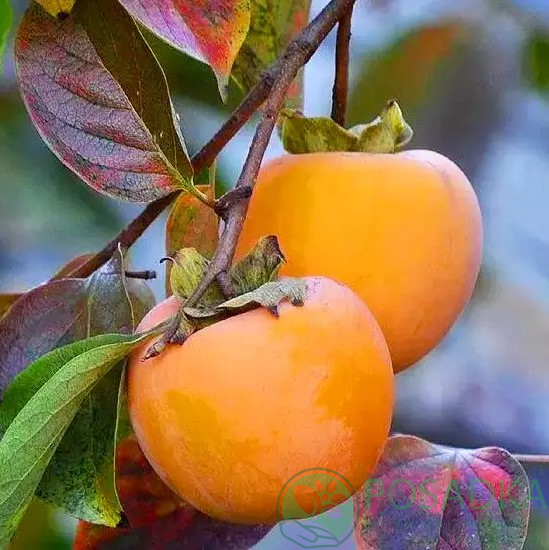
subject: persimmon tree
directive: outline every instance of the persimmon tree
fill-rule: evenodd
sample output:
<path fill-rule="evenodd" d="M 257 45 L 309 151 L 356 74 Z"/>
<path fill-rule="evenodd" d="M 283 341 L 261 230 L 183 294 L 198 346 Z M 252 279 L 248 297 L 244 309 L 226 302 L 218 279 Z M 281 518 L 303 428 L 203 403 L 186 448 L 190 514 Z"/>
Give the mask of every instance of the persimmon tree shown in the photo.
<path fill-rule="evenodd" d="M 36 497 L 81 520 L 75 542 L 76 548 L 252 548 L 274 527 L 225 524 L 200 513 L 172 493 L 155 473 L 138 447 L 128 419 L 125 370 L 127 356 L 151 336 L 158 337 L 148 356 L 161 355 L 166 345 L 180 345 L 201 326 L 252 307 L 266 307 L 276 314 L 278 302 L 290 296 L 298 308 L 300 287 L 271 287 L 282 256 L 276 246 L 266 253 L 263 241 L 249 256 L 234 263 L 235 252 L 265 151 L 276 128 L 289 154 L 326 150 L 393 153 L 407 144 L 412 134 L 394 101 L 372 123 L 349 129 L 345 127 L 351 18 L 355 0 L 331 0 L 310 23 L 308 0 L 273 1 L 247 0 L 205 0 L 201 2 L 162 0 L 39 0 L 30 4 L 16 33 L 15 56 L 20 91 L 34 126 L 55 155 L 87 185 L 109 197 L 148 204 L 145 209 L 100 251 L 73 259 L 47 282 L 25 293 L 0 295 L 0 544 L 10 541 L 29 503 Z M 360 508 L 354 534 L 358 547 L 372 549 L 468 548 L 473 549 L 522 548 L 526 536 L 530 502 L 530 484 L 519 460 L 531 463 L 544 457 L 517 457 L 498 447 L 470 450 L 441 447 L 409 435 L 391 436 L 373 478 L 358 490 Z M 231 78 L 245 94 L 240 104 L 210 140 L 191 157 L 185 145 L 185 122 L 176 114 L 164 73 L 140 30 L 144 27 L 177 49 L 211 66 L 222 99 L 226 99 Z M 150 271 L 136 271 L 127 265 L 126 253 L 152 222 L 170 206 L 165 246 L 159 244 L 159 259 L 167 255 L 166 288 L 181 300 L 177 315 L 144 333 L 136 332 L 137 325 L 156 300 L 145 282 L 156 275 Z M 331 118 L 306 119 L 301 113 L 302 69 L 333 28 L 338 27 Z M 215 159 L 223 148 L 256 112 L 259 120 L 244 165 L 233 188 L 219 197 L 215 192 Z M 210 173 L 209 184 L 199 183 L 204 172 Z M 381 106 L 390 98 L 377 98 Z"/>

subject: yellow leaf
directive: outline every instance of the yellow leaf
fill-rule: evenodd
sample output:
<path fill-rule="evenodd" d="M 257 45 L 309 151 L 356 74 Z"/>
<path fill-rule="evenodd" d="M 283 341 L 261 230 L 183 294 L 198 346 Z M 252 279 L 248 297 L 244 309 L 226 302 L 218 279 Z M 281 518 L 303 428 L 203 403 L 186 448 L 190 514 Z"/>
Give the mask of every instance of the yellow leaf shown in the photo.
<path fill-rule="evenodd" d="M 71 12 L 76 0 L 36 0 L 48 13 L 55 17 L 56 17 L 60 14 L 68 14 Z"/>

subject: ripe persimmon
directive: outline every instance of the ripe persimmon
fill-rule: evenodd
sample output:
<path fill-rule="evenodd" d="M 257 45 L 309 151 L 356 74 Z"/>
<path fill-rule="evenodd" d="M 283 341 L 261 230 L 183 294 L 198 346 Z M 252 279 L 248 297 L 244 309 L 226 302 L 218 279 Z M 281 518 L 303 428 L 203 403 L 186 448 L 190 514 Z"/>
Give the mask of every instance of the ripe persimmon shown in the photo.
<path fill-rule="evenodd" d="M 130 357 L 128 372 L 129 411 L 139 444 L 158 475 L 183 499 L 199 510 L 215 518 L 236 523 L 268 523 L 277 521 L 277 500 L 287 482 L 302 470 L 323 468 L 335 471 L 357 490 L 371 474 L 380 456 L 389 431 L 392 416 L 394 378 L 388 348 L 379 326 L 364 303 L 348 288 L 327 278 L 306 278 L 307 293 L 304 305 L 299 307 L 283 301 L 280 305 L 278 318 L 263 308 L 245 312 L 215 323 L 191 335 L 183 345 L 170 345 L 156 358 L 142 361 L 151 342 L 146 343 Z M 143 320 L 138 330 L 146 330 L 174 314 L 179 306 L 173 297 L 155 307 Z"/>
<path fill-rule="evenodd" d="M 391 154 L 378 154 L 331 152 L 282 156 L 264 165 L 261 169 L 237 249 L 237 258 L 242 256 L 261 235 L 276 234 L 287 259 L 281 270 L 282 276 L 326 276 L 346 284 L 364 300 L 382 328 L 390 349 L 394 370 L 398 372 L 418 361 L 441 341 L 463 310 L 471 295 L 479 272 L 483 237 L 481 214 L 474 190 L 461 170 L 449 159 L 435 152 L 418 150 Z"/>

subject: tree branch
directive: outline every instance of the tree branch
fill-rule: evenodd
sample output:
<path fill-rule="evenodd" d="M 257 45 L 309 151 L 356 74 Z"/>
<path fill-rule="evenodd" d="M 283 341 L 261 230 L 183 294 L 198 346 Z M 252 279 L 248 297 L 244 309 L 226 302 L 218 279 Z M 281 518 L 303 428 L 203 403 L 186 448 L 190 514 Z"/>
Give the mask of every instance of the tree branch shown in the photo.
<path fill-rule="evenodd" d="M 351 10 L 355 0 L 332 0 L 288 47 L 285 53 L 276 63 L 281 66 L 281 70 L 263 110 L 261 121 L 258 125 L 247 157 L 235 188 L 248 187 L 253 190 L 262 160 L 288 89 L 299 71 L 315 53 L 321 43 L 340 18 Z M 210 264 L 200 284 L 184 305 L 191 307 L 196 305 L 205 291 L 220 274 L 226 272 L 232 263 L 236 247 L 248 208 L 249 199 L 234 202 L 227 211 L 225 228 Z"/>
<path fill-rule="evenodd" d="M 257 110 L 266 99 L 276 83 L 279 88 L 281 76 L 291 74 L 295 77 L 298 71 L 309 59 L 329 32 L 343 15 L 351 10 L 355 0 L 332 0 L 320 13 L 287 47 L 283 55 L 263 73 L 259 81 L 248 93 L 242 102 L 214 136 L 191 160 L 195 174 L 210 165 L 224 147 Z M 100 251 L 78 268 L 69 273 L 66 277 L 87 277 L 111 258 L 119 244 L 125 248 L 130 247 L 154 221 L 178 196 L 179 190 L 150 204 Z M 235 211 L 243 210 L 235 204 Z M 231 261 L 234 252 L 230 254 Z"/>
<path fill-rule="evenodd" d="M 332 97 L 332 105 L 331 118 L 341 126 L 345 126 L 347 105 L 349 77 L 349 50 L 351 34 L 351 25 L 353 6 L 352 4 L 348 10 L 340 20 L 338 26 L 336 44 L 335 71 L 335 76 Z"/>
<path fill-rule="evenodd" d="M 549 464 L 549 455 L 540 455 L 518 454 L 513 454 L 514 458 L 520 462 L 524 464 Z"/>

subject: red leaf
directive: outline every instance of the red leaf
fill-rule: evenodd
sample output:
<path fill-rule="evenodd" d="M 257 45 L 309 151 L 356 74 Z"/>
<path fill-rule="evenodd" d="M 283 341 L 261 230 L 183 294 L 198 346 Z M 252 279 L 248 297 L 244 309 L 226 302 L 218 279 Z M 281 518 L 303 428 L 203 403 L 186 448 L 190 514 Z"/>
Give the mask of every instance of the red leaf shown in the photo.
<path fill-rule="evenodd" d="M 192 168 L 178 128 L 174 120 L 174 112 L 163 72 L 132 19 L 115 0 L 80 0 L 70 15 L 62 21 L 51 17 L 33 1 L 22 21 L 17 35 L 15 51 L 21 93 L 32 120 L 46 143 L 60 159 L 91 187 L 105 194 L 134 201 L 150 201 L 179 188 L 189 188 L 192 184 Z"/>
<path fill-rule="evenodd" d="M 167 515 L 180 508 L 185 508 L 189 516 L 193 515 L 195 511 L 168 488 L 166 484 L 158 477 L 142 452 L 134 436 L 130 436 L 117 445 L 116 460 L 116 485 L 119 498 L 130 525 L 135 528 L 153 523 L 159 518 Z"/>
<path fill-rule="evenodd" d="M 165 41 L 184 52 L 210 65 L 216 74 L 222 98 L 226 96 L 226 88 L 233 63 L 246 36 L 250 22 L 250 9 L 249 0 L 119 0 L 135 18 Z"/>
<path fill-rule="evenodd" d="M 359 548 L 391 550 L 422 550 L 426 548 L 457 548 L 464 549 L 489 548 L 522 549 L 526 536 L 530 504 L 528 479 L 519 462 L 506 451 L 498 448 L 486 448 L 475 450 L 456 449 L 435 445 L 421 439 L 409 436 L 393 436 L 388 442 L 375 474 L 360 492 L 361 518 L 357 534 Z"/>
<path fill-rule="evenodd" d="M 181 501 L 157 476 L 140 449 L 134 437 L 129 437 L 117 447 L 117 487 L 121 502 L 131 528 L 112 529 L 83 522 L 79 523 L 73 547 L 76 550 L 164 550 L 184 548 L 188 550 L 200 550 L 204 548 L 224 550 L 244 550 L 252 547 L 268 533 L 269 528 L 262 526 L 239 526 L 218 522 L 200 513 Z"/>
<path fill-rule="evenodd" d="M 73 547 L 74 550 L 213 550 L 247 550 L 252 548 L 269 533 L 270 527 L 266 526 L 259 526 L 237 525 L 218 522 L 200 513 L 190 517 L 186 510 L 180 509 L 167 516 L 161 518 L 154 524 L 134 529 L 111 529 L 80 522 L 77 531 Z"/>

